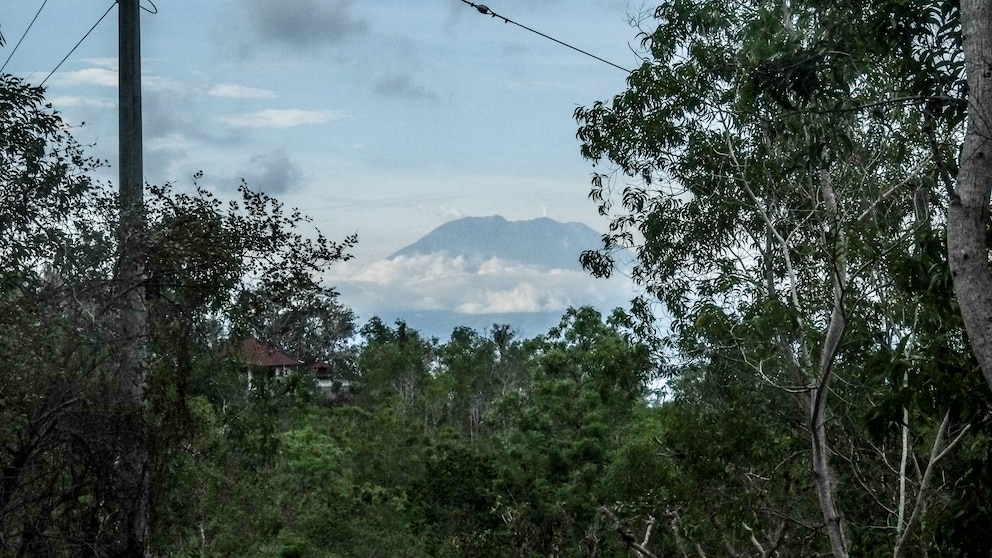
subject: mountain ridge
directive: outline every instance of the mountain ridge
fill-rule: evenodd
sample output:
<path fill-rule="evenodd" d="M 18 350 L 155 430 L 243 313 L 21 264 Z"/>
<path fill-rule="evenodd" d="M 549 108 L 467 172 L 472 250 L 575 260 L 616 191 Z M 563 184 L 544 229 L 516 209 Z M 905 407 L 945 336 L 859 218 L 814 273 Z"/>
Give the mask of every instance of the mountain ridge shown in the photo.
<path fill-rule="evenodd" d="M 608 279 L 596 278 L 582 268 L 579 259 L 582 251 L 602 248 L 601 234 L 583 223 L 563 223 L 545 217 L 522 221 L 509 221 L 499 215 L 485 217 L 465 217 L 444 223 L 410 244 L 375 262 L 352 280 L 337 284 L 346 301 L 351 297 L 357 315 L 367 318 L 377 316 L 389 324 L 398 320 L 428 336 L 446 340 L 456 326 L 466 326 L 481 332 L 496 323 L 509 325 L 525 338 L 543 334 L 558 323 L 567 308 L 588 305 L 598 309 L 605 315 L 617 307 L 626 307 L 633 292 L 623 272 Z M 628 257 L 620 250 L 614 256 Z"/>
<path fill-rule="evenodd" d="M 525 263 L 548 269 L 561 269 L 581 271 L 579 256 L 583 251 L 597 249 L 601 244 L 601 235 L 585 224 L 574 222 L 564 223 L 545 217 L 521 221 L 509 221 L 498 215 L 482 217 L 466 217 L 447 222 L 437 227 L 416 241 L 391 254 L 387 259 L 392 260 L 406 256 L 441 254 L 454 257 L 461 256 L 476 263 L 495 258 Z"/>

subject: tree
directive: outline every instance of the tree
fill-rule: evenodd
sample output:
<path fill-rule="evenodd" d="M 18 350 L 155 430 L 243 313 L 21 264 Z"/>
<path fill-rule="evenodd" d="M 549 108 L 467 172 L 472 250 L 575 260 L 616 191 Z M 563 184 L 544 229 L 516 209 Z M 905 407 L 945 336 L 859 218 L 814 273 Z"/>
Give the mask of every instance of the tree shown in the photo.
<path fill-rule="evenodd" d="M 512 556 L 615 556 L 627 552 L 616 531 L 610 531 L 602 512 L 620 504 L 615 495 L 607 490 L 606 472 L 616 456 L 620 434 L 638 406 L 642 406 L 646 380 L 651 376 L 652 366 L 646 346 L 628 339 L 613 319 L 604 320 L 597 310 L 587 307 L 567 310 L 559 325 L 542 338 L 529 341 L 532 376 L 528 389 L 509 393 L 495 402 L 486 419 L 493 424 L 492 433 L 499 484 L 494 488 L 498 504 L 493 512 L 500 514 L 513 539 Z"/>
<path fill-rule="evenodd" d="M 433 389 L 432 398 L 442 414 L 446 425 L 468 434 L 471 439 L 480 435 L 487 426 L 484 420 L 487 411 L 495 401 L 514 391 L 528 389 L 530 382 L 529 362 L 531 349 L 525 343 L 515 339 L 515 332 L 507 325 L 494 324 L 486 335 L 464 326 L 454 328 L 448 341 L 438 347 L 437 369 L 433 376 Z"/>
<path fill-rule="evenodd" d="M 948 197 L 939 188 L 941 177 L 952 166 L 964 113 L 959 17 L 954 3 L 752 2 L 733 4 L 701 0 L 666 4 L 654 11 L 660 25 L 643 36 L 650 59 L 630 76 L 628 90 L 611 101 L 576 110 L 584 155 L 595 161 L 609 159 L 618 174 L 594 174 L 591 196 L 613 221 L 601 252 L 584 254 L 584 264 L 598 275 L 612 272 L 611 252 L 618 247 L 635 248 L 639 258 L 632 276 L 647 292 L 632 308 L 645 333 L 654 327 L 653 303 L 660 300 L 672 317 L 673 335 L 666 340 L 678 364 L 670 369 L 680 375 L 696 369 L 712 375 L 713 357 L 731 359 L 756 382 L 764 382 L 793 394 L 794 404 L 806 417 L 792 427 L 809 435 L 808 464 L 822 518 L 823 533 L 834 556 L 849 556 L 853 544 L 867 544 L 841 502 L 849 498 L 854 462 L 836 464 L 853 432 L 842 425 L 856 410 L 841 397 L 856 378 L 868 390 L 915 383 L 923 370 L 914 364 L 898 382 L 860 375 L 864 361 L 885 355 L 899 361 L 895 347 L 915 357 L 936 348 L 916 345 L 926 332 L 943 331 L 952 354 L 964 346 L 959 325 L 935 319 L 920 290 L 906 291 L 905 261 L 933 258 L 928 247 L 937 241 Z M 956 445 L 968 431 L 963 416 L 947 417 L 957 403 L 943 399 L 928 413 L 908 415 L 903 428 L 931 435 L 932 448 Z M 898 547 L 912 529 L 903 516 L 904 499 L 893 510 L 892 544 Z M 924 274 L 938 281 L 947 263 L 938 258 Z M 945 452 L 935 451 L 929 464 L 936 468 Z M 913 445 L 905 442 L 897 452 L 909 457 Z M 920 499 L 928 487 L 919 483 Z"/>
<path fill-rule="evenodd" d="M 990 275 L 988 249 L 989 203 L 992 178 L 992 128 L 989 121 L 992 116 L 992 76 L 989 71 L 989 61 L 992 57 L 992 9 L 987 2 L 979 0 L 961 0 L 960 5 L 961 30 L 967 78 L 968 120 L 961 152 L 956 184 L 951 192 L 948 210 L 948 252 L 955 288 L 972 348 L 982 368 L 987 382 L 992 386 L 992 279 Z M 944 178 L 950 183 L 949 175 Z"/>
<path fill-rule="evenodd" d="M 100 306 L 89 303 L 90 297 L 106 288 L 92 280 L 102 274 L 94 269 L 90 256 L 105 253 L 107 236 L 90 226 L 91 204 L 97 188 L 86 174 L 100 163 L 84 155 L 57 113 L 44 103 L 41 88 L 31 88 L 15 77 L 0 75 L 0 312 L 3 322 L 0 334 L 0 407 L 4 426 L 0 431 L 0 531 L 4 554 L 64 555 L 90 548 L 108 548 L 114 545 L 113 527 L 118 518 L 111 512 L 128 496 L 113 492 L 118 435 L 127 422 L 100 398 L 101 375 L 115 347 L 106 327 L 93 319 Z"/>
<path fill-rule="evenodd" d="M 303 362 L 330 364 L 338 374 L 354 375 L 355 358 L 354 349 L 347 344 L 355 334 L 354 314 L 339 301 L 338 295 L 332 288 L 296 293 L 284 302 L 276 303 L 274 299 L 255 292 L 247 291 L 241 294 L 246 307 L 251 308 L 257 300 L 260 306 L 251 310 L 257 313 L 246 317 L 252 329 L 248 333 L 261 339 Z"/>
<path fill-rule="evenodd" d="M 0 357 L 3 363 L 0 402 L 5 428 L 0 429 L 0 530 L 4 555 L 121 555 L 135 551 L 127 536 L 142 483 L 127 467 L 132 455 L 148 455 L 139 472 L 156 494 L 167 490 L 159 481 L 197 428 L 189 408 L 194 372 L 214 365 L 220 344 L 218 323 L 230 328 L 238 324 L 239 292 L 261 287 L 269 298 L 286 300 L 328 291 L 319 284 L 319 272 L 344 257 L 354 238 L 338 243 L 299 230 L 306 219 L 298 211 L 287 213 L 276 200 L 243 187 L 241 203 L 223 204 L 204 191 L 175 194 L 168 186 L 149 190 L 146 233 L 126 242 L 146 274 L 143 282 L 151 315 L 145 343 L 149 350 L 148 383 L 139 402 L 121 396 L 115 370 L 133 340 L 120 336 L 121 308 L 127 304 L 124 293 L 133 280 L 118 273 L 124 242 L 114 234 L 119 217 L 117 197 L 93 184 L 87 174 L 100 162 L 85 157 L 57 115 L 43 101 L 41 90 L 4 75 L 0 88 L 0 215 L 4 233 L 0 239 Z"/>
<path fill-rule="evenodd" d="M 71 233 L 69 225 L 81 218 L 76 212 L 80 200 L 96 188 L 87 173 L 99 166 L 101 162 L 85 156 L 80 146 L 70 136 L 62 119 L 44 100 L 42 88 L 31 87 L 18 78 L 8 75 L 0 75 L 0 186 L 0 228 L 4 233 L 0 243 L 0 257 L 6 289 L 16 288 L 18 280 L 38 277 L 39 266 L 51 261 L 62 263 L 71 262 L 73 254 L 67 249 Z"/>
<path fill-rule="evenodd" d="M 366 342 L 361 351 L 358 368 L 359 391 L 364 394 L 363 399 L 371 404 L 379 404 L 394 399 L 403 403 L 397 410 L 412 410 L 429 379 L 434 359 L 436 340 L 426 341 L 418 331 L 408 327 L 404 321 L 397 321 L 395 329 L 390 327 L 374 316 L 359 332 Z"/>
<path fill-rule="evenodd" d="M 344 329 L 350 328 L 350 312 L 334 304 L 333 292 L 320 284 L 319 274 L 335 262 L 348 258 L 346 251 L 355 241 L 354 236 L 334 243 L 319 233 L 309 234 L 303 228 L 308 219 L 297 210 L 287 211 L 278 200 L 240 185 L 240 200 L 224 203 L 200 187 L 190 193 L 173 191 L 170 185 L 149 187 L 147 237 L 142 245 L 151 325 L 149 347 L 155 357 L 150 364 L 147 402 L 155 427 L 152 432 L 157 461 L 153 470 L 159 480 L 167 473 L 171 460 L 183 457 L 175 445 L 185 437 L 196 437 L 199 426 L 190 414 L 189 403 L 192 396 L 206 396 L 217 406 L 240 417 L 231 422 L 249 421 L 239 427 L 232 425 L 231 432 L 245 434 L 238 442 L 247 455 L 241 463 L 268 467 L 286 419 L 277 408 L 295 409 L 298 387 L 292 383 L 254 392 L 247 402 L 240 382 L 225 389 L 223 372 L 234 364 L 221 333 L 254 332 L 263 311 L 302 300 L 326 300 L 329 310 L 340 310 Z M 168 493 L 171 487 L 155 483 L 154 490 Z"/>

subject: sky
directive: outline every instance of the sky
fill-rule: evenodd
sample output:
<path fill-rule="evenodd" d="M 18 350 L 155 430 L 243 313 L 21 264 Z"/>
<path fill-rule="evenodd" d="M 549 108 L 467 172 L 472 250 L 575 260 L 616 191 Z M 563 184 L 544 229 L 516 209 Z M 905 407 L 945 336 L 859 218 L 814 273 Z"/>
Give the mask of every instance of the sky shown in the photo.
<path fill-rule="evenodd" d="M 194 172 L 203 171 L 201 184 L 222 197 L 232 195 L 240 179 L 313 217 L 313 225 L 333 239 L 358 233 L 353 260 L 332 270 L 327 278 L 361 317 L 394 309 L 449 310 L 467 313 L 549 311 L 580 304 L 620 305 L 633 295 L 623 281 L 595 282 L 577 272 L 553 275 L 494 262 L 486 276 L 437 259 L 391 261 L 384 258 L 446 222 L 460 217 L 501 215 L 511 221 L 548 217 L 565 222 L 582 222 L 602 233 L 607 224 L 587 197 L 593 165 L 580 157 L 573 112 L 577 107 L 608 100 L 625 89 L 626 72 L 476 10 L 461 0 L 154 0 L 143 0 L 142 24 L 144 167 L 146 181 L 190 189 Z M 47 86 L 47 98 L 74 128 L 73 133 L 92 155 L 111 162 L 100 178 L 116 185 L 117 135 L 117 11 L 113 0 L 48 0 L 39 14 L 43 0 L 2 0 L 0 28 L 8 43 L 0 52 L 5 71 Z M 484 0 L 493 12 L 628 69 L 640 64 L 638 31 L 629 21 L 648 7 L 623 0 Z M 53 74 L 53 70 L 109 8 L 107 16 Z M 11 57 L 11 52 L 37 13 L 36 21 Z"/>

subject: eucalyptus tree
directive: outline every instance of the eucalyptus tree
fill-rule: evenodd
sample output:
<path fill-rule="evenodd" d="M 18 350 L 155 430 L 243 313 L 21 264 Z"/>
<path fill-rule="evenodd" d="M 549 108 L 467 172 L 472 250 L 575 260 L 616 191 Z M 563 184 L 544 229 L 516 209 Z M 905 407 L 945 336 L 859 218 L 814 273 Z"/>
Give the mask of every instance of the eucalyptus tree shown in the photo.
<path fill-rule="evenodd" d="M 841 557 L 879 543 L 862 536 L 875 519 L 887 525 L 885 539 L 897 555 L 909 544 L 928 544 L 912 537 L 929 500 L 933 472 L 968 432 L 964 417 L 951 412 L 952 401 L 929 394 L 932 411 L 890 416 L 904 442 L 869 440 L 854 418 L 863 411 L 851 397 L 863 390 L 889 393 L 919 381 L 924 361 L 942 350 L 959 356 L 967 346 L 958 320 L 943 321 L 926 303 L 948 278 L 946 257 L 929 249 L 940 242 L 947 204 L 955 199 L 941 184 L 942 174 L 954 174 L 967 93 L 960 50 L 960 14 L 956 3 L 751 1 L 736 3 L 701 0 L 669 3 L 655 9 L 658 27 L 644 33 L 643 45 L 650 56 L 628 79 L 629 89 L 611 101 L 576 110 L 583 155 L 597 162 L 607 159 L 612 168 L 594 175 L 590 196 L 612 223 L 601 251 L 583 254 L 584 265 L 600 276 L 612 273 L 612 250 L 633 247 L 639 256 L 632 276 L 646 292 L 631 308 L 646 334 L 655 326 L 654 305 L 660 301 L 673 320 L 669 342 L 676 374 L 734 362 L 742 374 L 792 395 L 792 430 L 809 438 L 805 460 L 821 518 L 803 517 L 803 524 L 820 524 L 830 552 Z M 881 469 L 889 462 L 902 463 L 885 486 L 862 486 L 856 474 L 866 459 Z M 906 288 L 907 262 L 930 261 L 924 287 Z M 847 506 L 852 484 L 876 497 L 865 510 Z M 919 452 L 927 473 L 914 480 L 906 466 Z M 903 376 L 891 381 L 892 363 L 902 363 Z M 965 370 L 975 370 L 969 358 L 955 357 Z M 884 363 L 884 369 L 865 370 L 866 363 Z M 775 541 L 774 532 L 757 537 Z"/>
<path fill-rule="evenodd" d="M 968 122 L 955 183 L 950 195 L 948 222 L 948 248 L 955 288 L 973 349 L 983 370 L 987 382 L 992 386 L 992 280 L 990 276 L 987 235 L 992 174 L 992 124 L 992 73 L 989 68 L 992 57 L 992 6 L 981 0 L 960 0 L 960 28 L 967 79 Z M 948 171 L 942 168 L 949 184 Z"/>

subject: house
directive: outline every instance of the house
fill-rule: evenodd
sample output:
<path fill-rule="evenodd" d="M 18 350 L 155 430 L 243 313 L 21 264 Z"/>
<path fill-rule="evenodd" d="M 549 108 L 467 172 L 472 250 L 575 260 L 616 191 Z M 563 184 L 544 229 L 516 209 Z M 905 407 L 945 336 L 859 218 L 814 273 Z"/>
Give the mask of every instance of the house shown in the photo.
<path fill-rule="evenodd" d="M 333 364 L 318 361 L 310 365 L 309 368 L 313 373 L 315 390 L 318 395 L 322 396 L 331 401 L 338 401 L 349 400 L 351 397 L 351 386 L 349 381 L 334 376 Z"/>
<path fill-rule="evenodd" d="M 248 388 L 251 389 L 254 379 L 262 377 L 269 379 L 278 378 L 287 376 L 294 371 L 300 369 L 304 363 L 283 353 L 253 337 L 249 337 L 241 341 L 238 352 L 240 357 L 246 365 L 248 382 Z"/>
<path fill-rule="evenodd" d="M 283 378 L 296 371 L 308 370 L 313 374 L 315 393 L 332 401 L 339 401 L 350 398 L 350 386 L 348 381 L 333 377 L 333 364 L 318 361 L 309 365 L 278 350 L 252 336 L 241 341 L 237 348 L 239 356 L 246 366 L 248 385 L 248 389 L 252 388 L 253 382 L 262 377 L 268 379 Z"/>

